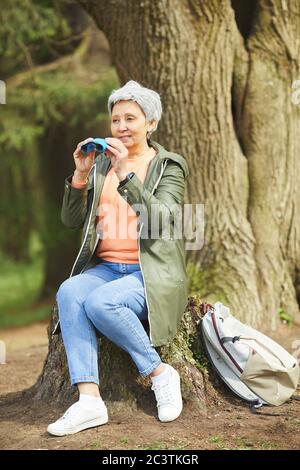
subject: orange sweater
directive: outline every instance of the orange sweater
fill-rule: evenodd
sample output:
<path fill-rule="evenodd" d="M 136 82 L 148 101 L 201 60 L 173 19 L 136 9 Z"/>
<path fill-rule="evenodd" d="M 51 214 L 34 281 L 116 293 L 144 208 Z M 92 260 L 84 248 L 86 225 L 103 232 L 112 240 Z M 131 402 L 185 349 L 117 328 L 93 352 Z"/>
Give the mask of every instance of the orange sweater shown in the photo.
<path fill-rule="evenodd" d="M 113 262 L 135 264 L 139 263 L 138 251 L 137 228 L 137 217 L 134 211 L 118 192 L 117 188 L 119 181 L 112 167 L 106 176 L 97 211 L 96 223 L 97 225 L 96 229 L 100 237 L 96 251 L 97 256 L 104 260 Z M 128 173 L 133 171 L 142 182 L 144 182 L 150 161 L 154 158 L 156 154 L 154 148 L 153 151 L 146 156 L 142 156 L 137 158 L 128 159 L 127 164 Z M 76 188 L 82 188 L 86 184 L 78 183 L 72 181 L 72 186 Z"/>

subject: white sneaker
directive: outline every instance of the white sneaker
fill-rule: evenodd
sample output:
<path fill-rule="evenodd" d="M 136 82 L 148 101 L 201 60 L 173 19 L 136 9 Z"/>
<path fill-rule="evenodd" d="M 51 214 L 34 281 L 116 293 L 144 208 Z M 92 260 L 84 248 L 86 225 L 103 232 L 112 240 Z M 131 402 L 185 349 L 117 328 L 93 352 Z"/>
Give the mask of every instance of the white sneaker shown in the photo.
<path fill-rule="evenodd" d="M 163 422 L 167 422 L 175 420 L 180 414 L 183 408 L 181 392 L 180 385 L 180 377 L 177 371 L 173 367 L 168 364 L 164 365 L 169 369 L 169 373 L 168 377 L 164 380 L 159 381 L 153 384 L 151 388 L 154 391 L 157 402 L 158 414 L 159 420 Z"/>
<path fill-rule="evenodd" d="M 70 406 L 63 416 L 56 421 L 48 426 L 47 431 L 51 434 L 57 436 L 62 436 L 76 433 L 85 429 L 101 425 L 107 423 L 108 417 L 107 409 L 104 403 L 92 409 L 88 409 L 83 406 L 78 400 L 77 402 Z"/>

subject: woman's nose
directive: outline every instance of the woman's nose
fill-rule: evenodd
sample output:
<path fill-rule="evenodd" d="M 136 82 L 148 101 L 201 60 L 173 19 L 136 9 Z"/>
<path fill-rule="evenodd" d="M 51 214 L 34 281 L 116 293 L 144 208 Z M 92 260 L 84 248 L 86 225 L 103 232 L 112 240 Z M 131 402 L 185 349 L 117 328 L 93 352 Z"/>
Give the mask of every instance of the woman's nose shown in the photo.
<path fill-rule="evenodd" d="M 127 129 L 127 126 L 125 121 L 120 121 L 119 126 L 119 130 L 122 131 Z"/>

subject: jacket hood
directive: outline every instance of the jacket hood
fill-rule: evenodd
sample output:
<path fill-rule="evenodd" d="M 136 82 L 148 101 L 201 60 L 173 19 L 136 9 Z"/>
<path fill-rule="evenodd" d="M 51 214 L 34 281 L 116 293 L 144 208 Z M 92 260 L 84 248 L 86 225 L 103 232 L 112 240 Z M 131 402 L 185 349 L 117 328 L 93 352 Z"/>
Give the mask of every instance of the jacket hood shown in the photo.
<path fill-rule="evenodd" d="M 180 165 L 183 170 L 186 179 L 188 177 L 189 173 L 189 169 L 185 157 L 176 153 L 170 152 L 165 149 L 162 145 L 150 139 L 149 144 L 153 146 L 158 151 L 157 158 L 161 160 L 168 159 L 172 160 Z"/>

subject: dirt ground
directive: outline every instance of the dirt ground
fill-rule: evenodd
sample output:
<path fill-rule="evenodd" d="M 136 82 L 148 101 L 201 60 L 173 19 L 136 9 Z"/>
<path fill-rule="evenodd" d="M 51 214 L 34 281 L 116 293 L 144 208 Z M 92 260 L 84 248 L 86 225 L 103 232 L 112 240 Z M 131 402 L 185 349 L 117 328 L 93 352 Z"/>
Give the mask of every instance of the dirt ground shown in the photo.
<path fill-rule="evenodd" d="M 51 403 L 28 404 L 23 402 L 22 391 L 34 384 L 41 371 L 47 351 L 46 323 L 39 323 L 26 327 L 0 330 L 0 339 L 6 343 L 6 364 L 0 364 L 0 449 L 76 449 L 80 450 L 147 449 L 171 450 L 204 449 L 260 449 L 265 450 L 300 449 L 300 402 L 291 401 L 278 408 L 269 408 L 265 410 L 286 414 L 279 417 L 257 416 L 251 414 L 247 406 L 223 389 L 219 402 L 209 409 L 205 415 L 195 412 L 186 404 L 180 417 L 172 423 L 162 423 L 157 420 L 155 406 L 147 412 L 140 410 L 132 414 L 109 410 L 110 419 L 108 424 L 81 432 L 72 436 L 58 437 L 50 436 L 46 430 L 48 424 L 58 418 L 66 409 Z M 272 337 L 293 353 L 300 348 L 300 326 L 281 325 L 278 331 Z"/>

